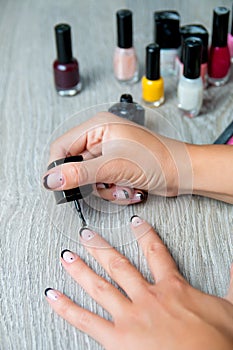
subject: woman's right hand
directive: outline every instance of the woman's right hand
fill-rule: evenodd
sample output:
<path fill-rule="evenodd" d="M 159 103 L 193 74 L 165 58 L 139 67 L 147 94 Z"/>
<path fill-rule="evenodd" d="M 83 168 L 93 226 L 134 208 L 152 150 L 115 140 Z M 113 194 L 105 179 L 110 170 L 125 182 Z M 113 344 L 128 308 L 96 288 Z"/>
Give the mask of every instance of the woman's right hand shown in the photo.
<path fill-rule="evenodd" d="M 94 117 L 82 124 L 70 130 L 55 141 L 51 146 L 49 163 L 57 159 L 82 154 L 85 161 L 76 163 L 67 163 L 49 170 L 44 176 L 44 183 L 46 188 L 52 190 L 69 189 L 87 184 L 94 184 L 95 193 L 103 198 L 110 200 L 118 200 L 131 199 L 135 194 L 143 191 L 164 196 L 174 196 L 185 193 L 192 193 L 192 168 L 186 144 L 179 141 L 173 140 L 154 133 L 149 130 L 127 120 L 118 117 L 108 112 L 100 112 Z M 124 198 L 124 193 L 128 196 L 128 198 Z"/>

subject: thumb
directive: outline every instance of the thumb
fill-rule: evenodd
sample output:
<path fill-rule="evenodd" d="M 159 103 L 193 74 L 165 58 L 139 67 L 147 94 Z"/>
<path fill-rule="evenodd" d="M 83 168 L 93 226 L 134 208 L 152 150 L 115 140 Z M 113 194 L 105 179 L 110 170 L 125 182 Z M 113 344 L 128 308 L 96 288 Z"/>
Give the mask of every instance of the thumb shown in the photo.
<path fill-rule="evenodd" d="M 225 299 L 231 302 L 232 304 L 233 302 L 233 264 L 231 265 L 230 274 L 230 283 L 228 291 L 226 297 L 225 295 Z"/>
<path fill-rule="evenodd" d="M 77 162 L 67 163 L 55 167 L 48 171 L 45 175 L 43 179 L 43 183 L 45 188 L 52 190 L 66 190 L 74 188 L 80 186 L 88 184 L 103 183 L 119 183 L 122 181 L 121 185 L 129 185 L 131 175 L 129 171 L 125 176 L 124 168 L 127 166 L 123 163 L 128 161 L 117 158 L 114 159 L 112 156 L 105 155 L 92 159 L 81 162 Z M 129 180 L 123 182 L 123 179 Z"/>

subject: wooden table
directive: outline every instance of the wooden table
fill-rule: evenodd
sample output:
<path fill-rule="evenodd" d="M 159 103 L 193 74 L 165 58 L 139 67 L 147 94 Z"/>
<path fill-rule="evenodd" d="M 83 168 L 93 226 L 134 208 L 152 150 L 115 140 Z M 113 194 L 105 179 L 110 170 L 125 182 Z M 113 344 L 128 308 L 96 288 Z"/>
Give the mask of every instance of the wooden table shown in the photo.
<path fill-rule="evenodd" d="M 0 349 L 5 350 L 101 349 L 98 344 L 66 323 L 51 311 L 44 298 L 43 292 L 46 287 L 53 287 L 63 291 L 82 306 L 107 317 L 107 313 L 100 307 L 64 272 L 59 261 L 60 251 L 66 248 L 77 251 L 93 269 L 105 276 L 103 271 L 78 243 L 79 218 L 71 205 L 55 206 L 52 195 L 42 188 L 41 181 L 48 155 L 48 145 L 54 137 L 75 123 L 84 121 L 96 110 L 116 102 L 123 92 L 131 93 L 136 101 L 140 102 L 141 96 L 140 82 L 131 87 L 125 87 L 118 84 L 113 77 L 112 57 L 116 39 L 115 12 L 121 8 L 130 8 L 134 14 L 134 37 L 140 63 L 143 70 L 145 46 L 153 40 L 153 11 L 161 9 L 175 9 L 180 12 L 183 24 L 194 22 L 203 23 L 210 31 L 212 24 L 212 9 L 220 4 L 217 0 L 207 0 L 196 3 L 190 0 L 186 1 L 130 0 L 126 1 L 58 0 L 23 1 L 9 0 L 1 3 L 0 26 L 0 68 L 1 76 L 0 83 L 1 125 L 0 130 L 1 174 L 0 178 L 1 190 L 0 215 L 1 219 L 0 308 Z M 182 273 L 193 286 L 207 292 L 221 296 L 225 294 L 229 280 L 229 269 L 233 253 L 233 206 L 201 197 L 182 196 L 176 199 L 167 199 L 150 196 L 146 204 L 135 207 L 117 207 L 96 199 L 83 203 L 84 212 L 90 224 L 132 261 L 145 276 L 151 279 L 145 260 L 132 237 L 128 227 L 129 218 L 135 213 L 141 215 L 155 226 L 174 257 Z M 159 117 L 153 112 L 147 112 L 146 126 L 151 130 L 160 131 L 191 143 L 212 143 L 233 119 L 233 77 L 230 82 L 222 88 L 209 88 L 205 93 L 205 102 L 200 116 L 192 120 L 184 117 L 177 107 L 175 78 L 166 78 L 165 83 L 166 103 L 158 109 Z M 83 84 L 83 92 L 72 98 L 62 98 L 57 95 L 53 86 L 52 63 L 55 58 L 54 24 L 66 22 L 72 26 L 73 50 L 79 61 Z M 224 0 L 221 4 L 231 7 L 232 2 Z M 169 128 L 164 127 L 158 120 L 163 120 Z M 92 107 L 88 112 L 81 112 Z"/>

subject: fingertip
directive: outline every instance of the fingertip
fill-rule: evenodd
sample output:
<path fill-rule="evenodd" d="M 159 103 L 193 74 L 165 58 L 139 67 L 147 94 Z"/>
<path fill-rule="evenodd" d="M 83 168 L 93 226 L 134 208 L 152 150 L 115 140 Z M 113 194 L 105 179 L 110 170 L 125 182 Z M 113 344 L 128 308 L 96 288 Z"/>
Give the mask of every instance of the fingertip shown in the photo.
<path fill-rule="evenodd" d="M 145 221 L 137 215 L 133 215 L 130 220 L 132 227 L 137 227 L 143 224 Z"/>

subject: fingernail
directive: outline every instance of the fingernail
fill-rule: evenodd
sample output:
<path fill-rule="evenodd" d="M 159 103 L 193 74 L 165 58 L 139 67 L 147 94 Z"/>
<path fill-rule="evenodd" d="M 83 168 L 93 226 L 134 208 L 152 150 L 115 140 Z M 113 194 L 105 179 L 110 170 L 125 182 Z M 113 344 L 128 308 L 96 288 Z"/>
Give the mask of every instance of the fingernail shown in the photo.
<path fill-rule="evenodd" d="M 55 301 L 60 297 L 61 293 L 51 288 L 46 288 L 48 289 L 45 289 L 44 293 L 46 297 L 47 297 L 51 300 Z"/>
<path fill-rule="evenodd" d="M 73 263 L 76 259 L 77 261 L 77 256 L 69 250 L 66 249 L 61 252 L 61 256 L 64 261 L 68 263 Z"/>
<path fill-rule="evenodd" d="M 95 235 L 96 234 L 92 231 L 86 228 L 81 228 L 79 232 L 80 235 L 83 240 L 88 241 L 92 239 Z"/>
<path fill-rule="evenodd" d="M 130 196 L 127 190 L 123 189 L 117 189 L 117 190 L 113 192 L 113 196 L 117 199 L 129 199 Z"/>
<path fill-rule="evenodd" d="M 109 189 L 111 187 L 110 184 L 106 183 L 97 183 L 96 186 L 97 189 Z"/>
<path fill-rule="evenodd" d="M 145 198 L 145 196 L 143 192 L 135 192 L 135 193 L 132 199 L 136 201 L 143 201 Z"/>
<path fill-rule="evenodd" d="M 44 177 L 43 182 L 44 187 L 47 189 L 55 189 L 62 186 L 64 183 L 64 179 L 61 173 L 51 173 Z"/>
<path fill-rule="evenodd" d="M 136 227 L 140 225 L 145 221 L 143 220 L 138 216 L 136 215 L 133 215 L 130 220 L 133 226 Z"/>

